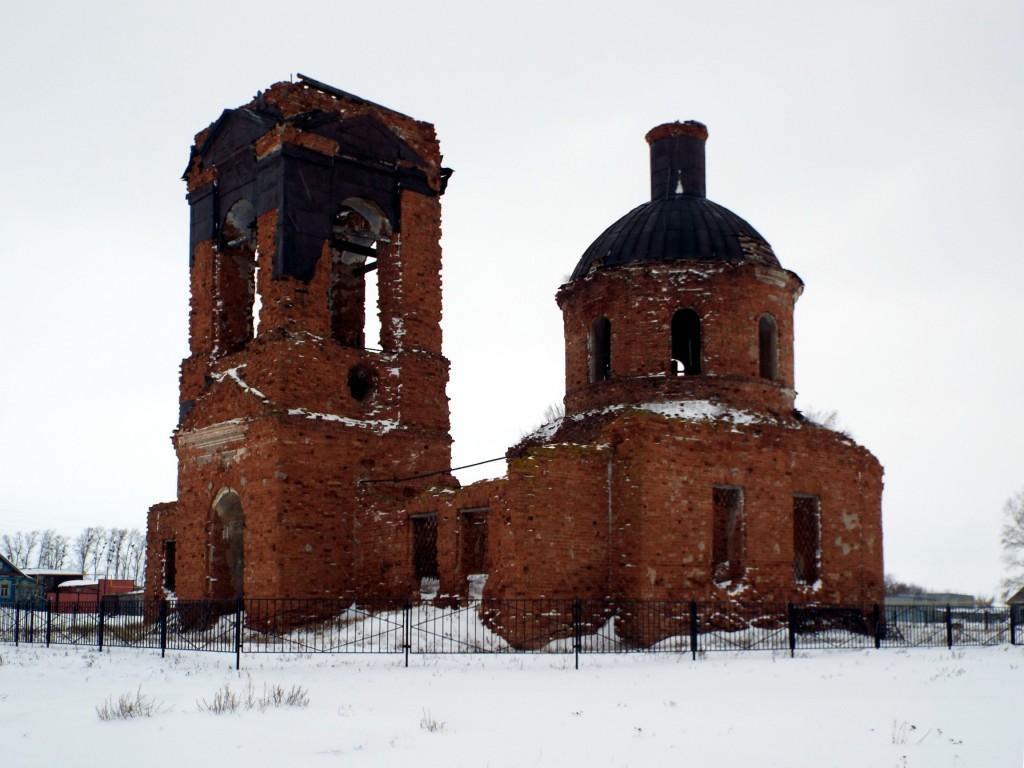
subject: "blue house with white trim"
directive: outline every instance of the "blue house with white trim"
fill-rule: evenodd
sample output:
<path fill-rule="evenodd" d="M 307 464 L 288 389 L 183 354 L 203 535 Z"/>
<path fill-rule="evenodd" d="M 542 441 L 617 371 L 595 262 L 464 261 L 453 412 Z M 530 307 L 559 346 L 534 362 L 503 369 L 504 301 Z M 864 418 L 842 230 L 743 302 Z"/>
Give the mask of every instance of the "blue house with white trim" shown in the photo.
<path fill-rule="evenodd" d="M 26 602 L 43 599 L 44 593 L 41 585 L 22 571 L 4 556 L 0 554 L 0 606 Z"/>

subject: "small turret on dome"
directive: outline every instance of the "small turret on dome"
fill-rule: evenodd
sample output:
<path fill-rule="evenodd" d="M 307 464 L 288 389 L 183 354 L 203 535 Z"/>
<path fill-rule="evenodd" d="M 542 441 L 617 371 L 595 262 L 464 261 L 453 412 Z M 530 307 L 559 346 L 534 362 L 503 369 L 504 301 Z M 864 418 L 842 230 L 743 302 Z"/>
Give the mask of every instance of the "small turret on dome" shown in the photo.
<path fill-rule="evenodd" d="M 705 163 L 705 144 L 709 133 L 703 122 L 690 121 L 661 124 L 647 133 L 646 139 L 650 146 L 651 200 L 635 208 L 605 230 L 583 254 L 572 274 L 571 281 L 587 276 L 592 269 L 644 262 L 696 261 L 731 262 L 751 261 L 776 267 L 780 265 L 769 244 L 749 223 L 728 209 L 706 198 Z"/>
<path fill-rule="evenodd" d="M 705 143 L 708 137 L 707 127 L 702 123 L 695 121 L 677 122 L 661 124 L 648 132 L 645 138 L 650 146 L 651 164 L 651 199 L 656 200 L 677 195 L 690 195 L 703 198 L 706 194 L 705 173 Z"/>

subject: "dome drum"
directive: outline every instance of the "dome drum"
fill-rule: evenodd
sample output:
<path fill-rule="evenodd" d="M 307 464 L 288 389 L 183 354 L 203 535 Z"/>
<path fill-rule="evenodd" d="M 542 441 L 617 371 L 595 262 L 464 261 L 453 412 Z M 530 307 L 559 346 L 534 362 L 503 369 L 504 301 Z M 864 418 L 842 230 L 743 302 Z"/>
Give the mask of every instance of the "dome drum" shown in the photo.
<path fill-rule="evenodd" d="M 791 416 L 794 402 L 793 305 L 803 285 L 793 273 L 752 264 L 678 265 L 658 264 L 599 270 L 586 279 L 564 285 L 557 296 L 563 311 L 566 357 L 566 411 L 571 414 L 609 405 L 676 399 L 712 399 L 739 408 Z M 607 376 L 595 377 L 593 361 L 597 355 L 607 355 Z M 596 318 L 606 318 L 609 332 L 607 342 L 594 335 Z"/>

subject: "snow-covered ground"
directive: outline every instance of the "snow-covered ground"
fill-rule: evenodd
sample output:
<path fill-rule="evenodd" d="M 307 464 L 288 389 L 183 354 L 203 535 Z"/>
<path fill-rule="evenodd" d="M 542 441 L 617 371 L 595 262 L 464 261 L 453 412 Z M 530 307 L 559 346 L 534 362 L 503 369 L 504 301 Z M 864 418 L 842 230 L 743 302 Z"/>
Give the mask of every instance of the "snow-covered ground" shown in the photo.
<path fill-rule="evenodd" d="M 169 653 L 164 660 L 153 651 L 0 645 L 0 730 L 4 763 L 11 766 L 181 765 L 312 766 L 636 766 L 677 765 L 823 767 L 940 766 L 1021 766 L 1024 748 L 1021 692 L 1024 688 L 1024 647 L 798 652 L 796 658 L 769 652 L 709 654 L 694 661 L 686 654 L 584 655 L 575 671 L 571 655 L 413 656 L 407 670 L 399 656 L 347 655 L 245 655 L 238 673 L 231 654 Z M 97 710 L 122 698 L 153 704 L 151 717 L 100 720 Z M 305 694 L 308 706 L 246 707 L 246 698 L 257 700 L 277 690 Z M 239 696 L 239 708 L 228 715 L 209 711 L 226 685 Z"/>

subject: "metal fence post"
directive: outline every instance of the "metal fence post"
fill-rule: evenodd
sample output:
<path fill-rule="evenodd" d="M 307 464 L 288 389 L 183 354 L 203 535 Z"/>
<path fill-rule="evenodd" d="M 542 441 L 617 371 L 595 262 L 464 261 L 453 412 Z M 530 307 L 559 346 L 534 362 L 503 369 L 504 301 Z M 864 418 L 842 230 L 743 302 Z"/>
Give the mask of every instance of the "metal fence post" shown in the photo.
<path fill-rule="evenodd" d="M 883 629 L 880 604 L 874 603 L 872 611 L 872 617 L 874 632 L 874 644 L 876 650 L 881 648 L 881 642 Z"/>
<path fill-rule="evenodd" d="M 409 668 L 409 658 L 411 646 L 411 631 L 412 633 L 411 621 L 412 607 L 410 602 L 407 599 L 403 607 L 403 640 L 404 662 L 406 668 Z"/>
<path fill-rule="evenodd" d="M 161 657 L 164 658 L 167 646 L 167 630 L 168 608 L 168 602 L 166 598 L 161 601 L 159 618 L 160 626 L 160 641 Z"/>
<path fill-rule="evenodd" d="M 46 601 L 46 619 L 45 642 L 46 647 L 49 648 L 51 641 L 51 623 L 52 619 L 51 610 L 51 605 L 49 601 Z"/>
<path fill-rule="evenodd" d="M 698 610 L 696 600 L 691 600 L 689 604 L 690 630 L 690 643 L 692 659 L 696 661 L 698 642 Z"/>
<path fill-rule="evenodd" d="M 103 604 L 102 599 L 99 599 L 97 603 L 98 618 L 97 633 L 98 650 L 102 653 L 103 647 L 104 619 Z"/>
<path fill-rule="evenodd" d="M 581 603 L 578 598 L 573 601 L 572 615 L 573 613 L 573 643 L 575 658 L 575 668 L 579 670 L 579 658 L 581 647 L 582 626 L 581 625 Z"/>
<path fill-rule="evenodd" d="M 1016 626 L 1017 606 L 1011 604 L 1009 617 L 1010 623 L 1010 645 L 1016 645 Z"/>
<path fill-rule="evenodd" d="M 796 609 L 793 603 L 787 603 L 788 625 L 788 636 L 790 653 L 792 659 L 795 655 L 796 641 Z"/>
<path fill-rule="evenodd" d="M 952 615 L 951 606 L 947 603 L 946 610 L 946 630 L 947 648 L 951 649 L 953 645 L 953 638 Z"/>
<path fill-rule="evenodd" d="M 15 618 L 15 645 L 17 648 L 20 644 L 20 614 L 21 608 L 19 604 L 15 604 L 14 608 Z"/>
<path fill-rule="evenodd" d="M 236 671 L 240 669 L 240 659 L 242 643 L 242 632 L 241 628 L 243 608 L 243 598 L 239 597 L 236 601 L 235 618 L 235 642 L 236 664 Z"/>
<path fill-rule="evenodd" d="M 163 658 L 167 655 L 167 598 L 160 601 L 160 617 L 158 621 L 160 622 L 160 657 Z"/>

